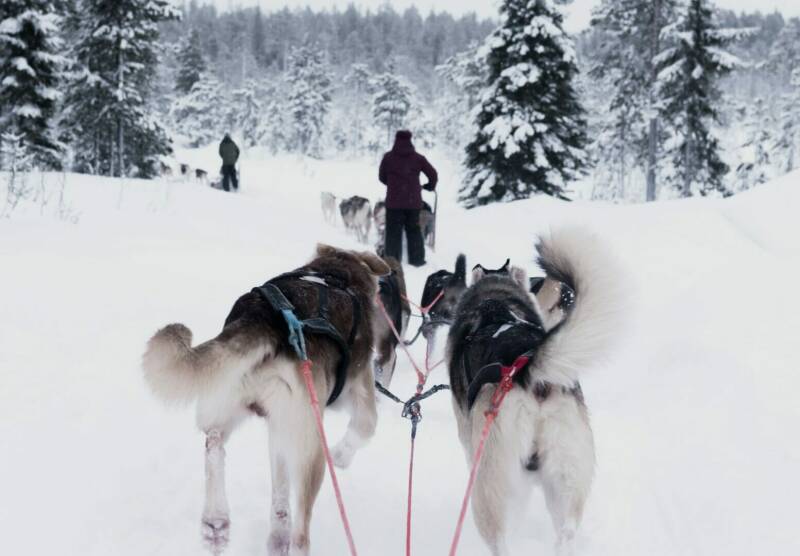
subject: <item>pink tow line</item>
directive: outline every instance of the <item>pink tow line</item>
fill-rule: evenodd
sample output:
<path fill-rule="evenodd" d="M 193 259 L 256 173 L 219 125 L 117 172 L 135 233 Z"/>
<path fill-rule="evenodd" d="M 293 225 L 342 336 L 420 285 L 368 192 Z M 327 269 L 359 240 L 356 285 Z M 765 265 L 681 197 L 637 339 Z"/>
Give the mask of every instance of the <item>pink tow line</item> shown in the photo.
<path fill-rule="evenodd" d="M 305 384 L 310 396 L 311 404 L 326 461 L 331 478 L 341 518 L 348 542 L 350 553 L 353 556 L 357 556 L 356 550 L 351 530 L 334 466 L 323 425 L 322 414 L 320 409 L 319 400 L 314 385 L 311 371 L 312 363 L 310 360 L 306 359 L 300 363 Z"/>
<path fill-rule="evenodd" d="M 526 365 L 531 357 L 524 355 L 517 358 L 511 366 L 501 368 L 501 380 L 495 390 L 491 399 L 490 409 L 485 412 L 486 419 L 479 442 L 473 458 L 472 465 L 453 540 L 450 549 L 449 556 L 455 556 L 467 510 L 479 466 L 484 452 L 485 444 L 492 425 L 498 414 L 501 405 L 506 395 L 513 388 L 513 379 L 517 372 Z"/>

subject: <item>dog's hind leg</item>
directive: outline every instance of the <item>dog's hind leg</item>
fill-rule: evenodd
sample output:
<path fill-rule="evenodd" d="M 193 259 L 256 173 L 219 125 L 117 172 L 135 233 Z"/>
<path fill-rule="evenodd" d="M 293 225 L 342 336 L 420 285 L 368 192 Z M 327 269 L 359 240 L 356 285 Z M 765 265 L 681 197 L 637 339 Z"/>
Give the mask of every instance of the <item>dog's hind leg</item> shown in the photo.
<path fill-rule="evenodd" d="M 285 455 L 280 453 L 278 443 L 275 438 L 276 434 L 270 433 L 271 484 L 272 495 L 271 502 L 270 531 L 268 542 L 268 556 L 288 556 L 291 544 L 291 510 L 289 497 L 290 493 L 290 479 Z"/>
<path fill-rule="evenodd" d="M 352 461 L 356 451 L 362 447 L 371 439 L 374 434 L 377 422 L 377 414 L 373 373 L 365 370 L 357 374 L 351 381 L 349 396 L 349 404 L 350 418 L 346 432 L 343 438 L 338 442 L 333 451 L 333 458 L 336 466 L 342 468 L 348 467 Z"/>
<path fill-rule="evenodd" d="M 493 449 L 492 443 L 487 442 L 486 454 L 477 473 L 472 499 L 473 515 L 479 532 L 488 546 L 493 556 L 505 556 L 509 553 L 505 542 L 508 514 L 509 499 L 512 495 L 510 481 L 503 459 Z"/>
<path fill-rule="evenodd" d="M 595 459 L 593 437 L 584 408 L 569 394 L 553 396 L 544 403 L 545 414 L 554 413 L 554 417 L 543 419 L 537 437 L 537 446 L 540 452 L 540 472 L 546 503 L 553 522 L 556 534 L 556 555 L 561 556 L 572 556 L 575 550 L 574 542 L 592 482 Z M 554 410 L 547 406 L 552 403 L 561 405 Z"/>
<path fill-rule="evenodd" d="M 225 452 L 224 445 L 236 425 L 240 422 L 241 418 L 237 418 L 222 426 L 206 429 L 205 452 L 205 500 L 201 526 L 203 538 L 210 551 L 216 555 L 221 553 L 227 545 L 229 539 L 230 527 L 229 508 L 226 494 L 225 481 Z"/>

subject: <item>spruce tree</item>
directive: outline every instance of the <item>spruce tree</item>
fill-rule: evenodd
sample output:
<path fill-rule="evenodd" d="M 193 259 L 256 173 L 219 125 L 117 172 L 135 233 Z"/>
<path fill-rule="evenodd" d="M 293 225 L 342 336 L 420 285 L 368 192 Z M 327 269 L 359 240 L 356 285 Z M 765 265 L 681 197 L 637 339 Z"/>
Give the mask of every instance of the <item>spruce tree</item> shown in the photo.
<path fill-rule="evenodd" d="M 601 4 L 593 13 L 592 26 L 603 34 L 602 42 L 594 56 L 598 64 L 593 70 L 594 77 L 608 77 L 614 81 L 615 92 L 609 100 L 609 115 L 614 121 L 609 123 L 609 129 L 614 128 L 614 142 L 639 163 L 646 175 L 646 201 L 655 201 L 658 191 L 658 171 L 663 159 L 663 146 L 668 137 L 663 128 L 661 109 L 662 99 L 658 81 L 658 56 L 663 52 L 663 32 L 677 20 L 678 0 L 602 0 Z"/>
<path fill-rule="evenodd" d="M 690 0 L 686 13 L 681 22 L 668 35 L 675 43 L 661 54 L 657 60 L 662 69 L 659 74 L 665 100 L 664 113 L 673 137 L 670 153 L 673 160 L 673 172 L 670 181 L 684 198 L 696 194 L 706 195 L 716 192 L 726 196 L 732 193 L 722 180 L 730 168 L 720 157 L 718 141 L 711 131 L 711 126 L 721 121 L 718 106 L 721 96 L 717 83 L 720 78 L 743 63 L 723 48 L 748 30 L 737 31 L 717 28 L 712 18 L 712 13 L 707 0 Z"/>
<path fill-rule="evenodd" d="M 4 0 L 0 18 L 0 128 L 10 137 L 19 142 L 16 148 L 24 149 L 28 154 L 31 164 L 44 169 L 60 169 L 62 163 L 63 145 L 57 140 L 54 123 L 58 102 L 61 96 L 62 72 L 68 60 L 61 55 L 62 45 L 59 34 L 62 19 L 56 11 L 54 2 L 47 0 Z"/>
<path fill-rule="evenodd" d="M 365 135 L 367 124 L 365 116 L 365 106 L 368 106 L 370 94 L 374 93 L 373 84 L 373 77 L 366 64 L 353 64 L 344 79 L 344 83 L 347 91 L 346 97 L 346 111 L 349 121 L 346 128 L 350 136 L 348 141 L 354 154 L 359 153 L 365 144 Z"/>
<path fill-rule="evenodd" d="M 76 170 L 103 175 L 152 177 L 156 174 L 158 157 L 171 152 L 169 140 L 154 114 L 151 99 L 156 74 L 159 22 L 178 17 L 168 0 L 85 0 L 82 4 L 83 15 L 75 48 L 75 56 L 83 71 L 70 88 L 67 106 L 69 126 L 72 130 L 71 145 L 74 152 Z"/>
<path fill-rule="evenodd" d="M 476 120 L 477 134 L 467 148 L 468 181 L 461 190 L 460 199 L 468 207 L 527 198 L 536 193 L 542 193 L 566 199 L 566 185 L 583 172 L 586 166 L 586 123 L 574 81 L 578 70 L 572 41 L 562 29 L 563 17 L 549 0 L 504 0 L 501 8 L 502 26 L 489 37 L 486 43 L 489 80 L 482 96 Z"/>
<path fill-rule="evenodd" d="M 324 61 L 322 52 L 308 47 L 300 47 L 292 50 L 289 59 L 287 72 L 285 77 L 290 89 L 287 101 L 291 120 L 292 135 L 291 148 L 307 155 L 319 156 L 321 148 L 320 141 L 324 127 L 325 119 L 330 109 L 331 97 L 331 79 L 327 65 Z"/>
<path fill-rule="evenodd" d="M 376 125 L 386 130 L 387 144 L 391 144 L 394 133 L 403 126 L 411 109 L 412 99 L 412 92 L 411 87 L 405 79 L 394 74 L 390 65 L 390 71 L 375 76 L 372 82 L 374 93 L 372 101 L 373 109 L 373 118 Z"/>
<path fill-rule="evenodd" d="M 740 149 L 741 161 L 736 169 L 736 178 L 735 191 L 740 192 L 751 188 L 767 181 L 771 175 L 771 158 L 772 134 L 774 126 L 774 119 L 769 106 L 760 98 L 756 98 L 753 102 L 751 108 L 743 108 L 738 112 L 744 122 L 745 140 Z"/>
<path fill-rule="evenodd" d="M 200 37 L 199 32 L 195 29 L 193 29 L 186 40 L 183 44 L 178 54 L 178 62 L 179 66 L 176 81 L 176 92 L 183 94 L 188 93 L 206 70 L 206 65 L 201 52 Z"/>
<path fill-rule="evenodd" d="M 207 145 L 220 137 L 225 131 L 225 114 L 224 109 L 226 103 L 222 85 L 212 74 L 201 74 L 200 78 L 195 82 L 188 94 L 178 97 L 173 104 L 170 115 L 175 128 L 183 143 L 192 147 L 199 147 Z"/>

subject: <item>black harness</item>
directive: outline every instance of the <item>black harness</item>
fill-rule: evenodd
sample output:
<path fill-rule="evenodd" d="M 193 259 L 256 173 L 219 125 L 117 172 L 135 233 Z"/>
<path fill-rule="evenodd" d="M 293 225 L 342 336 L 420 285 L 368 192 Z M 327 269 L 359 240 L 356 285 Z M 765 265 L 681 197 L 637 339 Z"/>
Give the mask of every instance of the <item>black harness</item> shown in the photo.
<path fill-rule="evenodd" d="M 482 387 L 487 384 L 495 384 L 500 382 L 504 366 L 510 365 L 521 356 L 532 358 L 547 335 L 541 324 L 527 321 L 518 317 L 500 302 L 492 300 L 483 303 L 491 320 L 464 338 L 467 347 L 462 351 L 462 362 L 464 371 L 470 381 L 467 390 L 467 408 L 471 409 Z M 495 358 L 496 362 L 483 366 L 474 373 L 470 367 L 470 358 L 468 352 L 471 348 Z M 524 384 L 524 375 L 520 372 L 514 381 Z M 523 354 L 518 351 L 520 345 L 529 348 Z"/>
<path fill-rule="evenodd" d="M 340 352 L 340 359 L 336 369 L 335 383 L 326 405 L 334 403 L 341 393 L 345 384 L 347 371 L 350 361 L 350 353 L 359 328 L 361 316 L 361 304 L 356 295 L 347 286 L 334 276 L 330 275 L 323 275 L 310 271 L 298 271 L 281 275 L 252 290 L 263 297 L 278 313 L 287 310 L 295 313 L 296 309 L 274 282 L 292 279 L 305 281 L 317 284 L 319 299 L 318 316 L 301 319 L 303 330 L 313 334 L 324 336 L 333 341 Z M 335 288 L 347 294 L 351 300 L 353 313 L 353 322 L 347 341 L 329 319 L 328 288 Z"/>

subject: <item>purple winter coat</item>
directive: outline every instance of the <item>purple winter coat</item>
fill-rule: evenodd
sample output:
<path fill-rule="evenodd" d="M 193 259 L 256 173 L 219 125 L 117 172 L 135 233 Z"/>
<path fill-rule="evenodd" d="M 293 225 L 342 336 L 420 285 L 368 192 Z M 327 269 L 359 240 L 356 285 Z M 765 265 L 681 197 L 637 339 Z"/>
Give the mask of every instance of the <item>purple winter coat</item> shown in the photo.
<path fill-rule="evenodd" d="M 398 130 L 392 150 L 386 153 L 381 162 L 379 172 L 379 180 L 387 186 L 386 203 L 386 209 L 422 209 L 422 203 L 420 179 L 420 173 L 424 173 L 428 180 L 429 189 L 433 190 L 437 184 L 438 178 L 437 172 L 424 156 L 416 152 L 411 141 L 411 132 Z"/>

